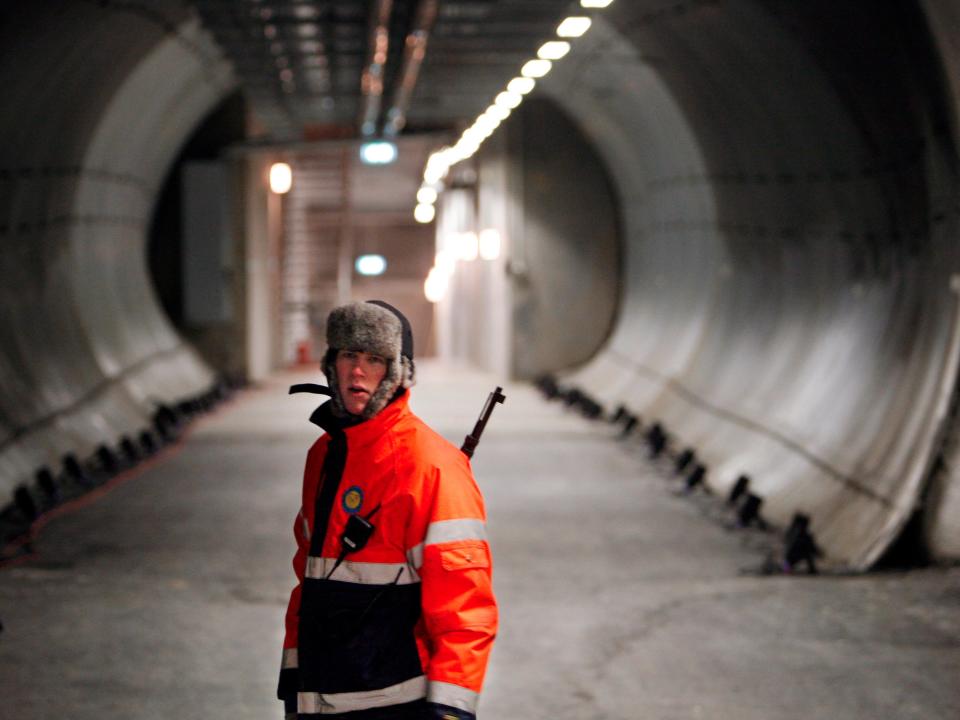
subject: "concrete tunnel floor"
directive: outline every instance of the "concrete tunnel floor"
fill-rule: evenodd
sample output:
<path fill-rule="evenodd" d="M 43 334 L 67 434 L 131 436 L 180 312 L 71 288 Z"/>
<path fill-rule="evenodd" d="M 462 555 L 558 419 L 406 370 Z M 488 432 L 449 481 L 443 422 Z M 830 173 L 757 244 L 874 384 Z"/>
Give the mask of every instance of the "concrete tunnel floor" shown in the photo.
<path fill-rule="evenodd" d="M 506 405 L 497 409 L 475 457 L 475 473 L 487 499 L 501 626 L 479 712 L 487 720 L 681 719 L 960 718 L 960 568 L 886 572 L 856 577 L 763 577 L 743 570 L 758 567 L 769 538 L 754 532 L 726 530 L 719 500 L 682 497 L 671 492 L 679 482 L 648 462 L 638 441 L 617 441 L 614 428 L 589 422 L 544 401 L 527 385 L 508 385 Z M 32 560 L 0 571 L 0 717 L 21 720 L 58 717 L 86 720 L 283 717 L 274 695 L 285 605 L 292 582 L 292 521 L 298 509 L 302 458 L 318 431 L 306 420 L 318 398 L 284 394 L 288 384 L 316 379 L 302 371 L 279 375 L 200 420 L 179 448 L 89 505 L 60 517 L 43 529 Z M 413 397 L 414 409 L 457 445 L 471 428 L 495 378 L 423 362 Z"/>

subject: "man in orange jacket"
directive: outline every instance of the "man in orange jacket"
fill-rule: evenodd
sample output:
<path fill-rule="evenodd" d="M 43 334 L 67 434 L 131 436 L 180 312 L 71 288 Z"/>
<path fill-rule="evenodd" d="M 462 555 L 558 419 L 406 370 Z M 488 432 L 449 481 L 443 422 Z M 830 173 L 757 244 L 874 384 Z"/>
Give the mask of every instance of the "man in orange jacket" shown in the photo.
<path fill-rule="evenodd" d="M 484 503 L 465 456 L 412 413 L 408 407 L 409 389 L 414 383 L 413 340 L 408 320 L 395 308 L 378 300 L 341 306 L 332 311 L 327 322 L 328 349 L 322 363 L 332 399 L 315 410 L 310 420 L 326 431 L 314 444 L 307 455 L 301 508 L 293 527 L 298 547 L 293 562 L 298 581 L 289 601 L 278 697 L 284 701 L 287 718 L 304 718 L 321 715 L 348 720 L 472 720 L 497 626 L 497 611 L 491 585 L 491 556 L 486 536 Z"/>

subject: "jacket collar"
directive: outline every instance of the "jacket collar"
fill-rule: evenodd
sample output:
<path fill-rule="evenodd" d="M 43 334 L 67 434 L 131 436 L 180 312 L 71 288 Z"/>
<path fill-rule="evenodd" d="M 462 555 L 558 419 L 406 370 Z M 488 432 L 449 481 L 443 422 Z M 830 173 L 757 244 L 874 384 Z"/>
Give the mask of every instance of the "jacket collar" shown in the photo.
<path fill-rule="evenodd" d="M 348 418 L 339 417 L 333 414 L 331 401 L 316 408 L 309 420 L 330 434 L 345 433 L 351 447 L 363 446 L 372 442 L 389 430 L 401 419 L 410 413 L 408 404 L 409 398 L 409 390 L 405 390 L 375 416 L 365 421 L 352 417 Z"/>

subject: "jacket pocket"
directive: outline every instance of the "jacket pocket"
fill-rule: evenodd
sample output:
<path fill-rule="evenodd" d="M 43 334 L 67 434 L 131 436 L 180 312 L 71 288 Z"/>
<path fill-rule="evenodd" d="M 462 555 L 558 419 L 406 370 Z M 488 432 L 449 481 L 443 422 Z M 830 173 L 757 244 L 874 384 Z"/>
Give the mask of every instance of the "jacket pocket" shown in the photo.
<path fill-rule="evenodd" d="M 490 567 L 489 551 L 486 542 L 475 540 L 465 540 L 444 544 L 440 550 L 440 556 L 442 567 L 446 570 L 460 570 L 476 568 L 486 568 Z"/>

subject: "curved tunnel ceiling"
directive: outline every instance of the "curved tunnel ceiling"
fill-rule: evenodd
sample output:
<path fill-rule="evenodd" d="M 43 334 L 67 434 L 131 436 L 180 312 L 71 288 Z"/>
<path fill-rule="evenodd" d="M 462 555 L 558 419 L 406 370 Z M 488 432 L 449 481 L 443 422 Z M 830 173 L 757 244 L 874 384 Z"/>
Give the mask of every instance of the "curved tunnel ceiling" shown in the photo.
<path fill-rule="evenodd" d="M 606 158 L 622 195 L 628 269 L 620 322 L 611 341 L 592 363 L 567 379 L 608 403 L 623 402 L 649 420 L 658 419 L 705 460 L 713 488 L 724 492 L 745 473 L 768 518 L 785 527 L 796 511 L 810 515 L 815 535 L 834 564 L 862 569 L 874 563 L 917 508 L 941 444 L 957 372 L 958 300 L 951 283 L 957 267 L 955 151 L 937 65 L 921 12 L 910 4 L 825 4 L 689 2 L 668 10 L 659 2 L 618 3 L 543 86 L 576 117 Z"/>
<path fill-rule="evenodd" d="M 795 511 L 810 513 L 817 539 L 835 563 L 862 569 L 876 560 L 918 506 L 942 443 L 957 372 L 958 308 L 950 283 L 957 266 L 956 154 L 944 87 L 957 87 L 956 72 L 945 77 L 922 13 L 914 3 L 743 1 L 617 1 L 540 86 L 573 116 L 607 161 L 622 203 L 626 266 L 620 320 L 607 346 L 570 380 L 609 403 L 623 403 L 666 425 L 707 460 L 712 486 L 724 491 L 740 473 L 748 473 L 770 519 L 785 525 Z M 2 117 L 0 220 L 3 320 L 0 327 L 0 495 L 67 451 L 81 453 L 147 422 L 156 402 L 199 391 L 211 381 L 210 372 L 176 335 L 157 308 L 144 269 L 144 236 L 162 177 L 194 125 L 237 84 L 218 49 L 181 2 L 143 4 L 74 2 L 50 8 L 27 3 L 3 14 L 1 79 L 9 109 Z M 925 510 L 932 544 L 943 555 L 958 555 L 958 482 L 943 474 Z M 930 3 L 928 14 L 941 56 L 955 59 L 956 10 Z"/>

